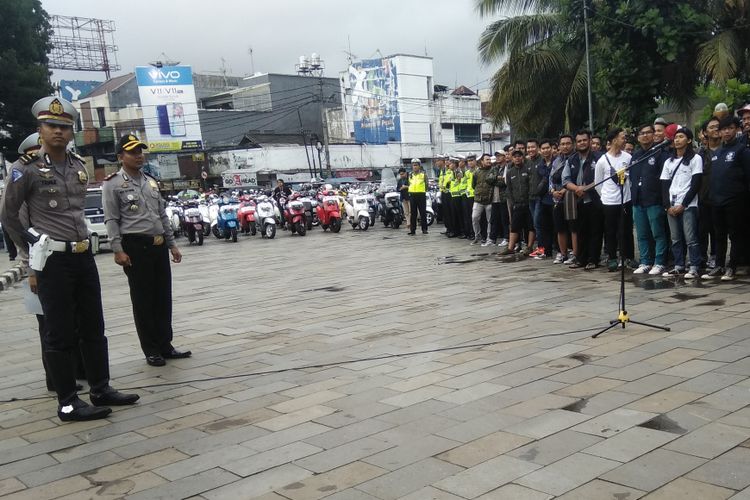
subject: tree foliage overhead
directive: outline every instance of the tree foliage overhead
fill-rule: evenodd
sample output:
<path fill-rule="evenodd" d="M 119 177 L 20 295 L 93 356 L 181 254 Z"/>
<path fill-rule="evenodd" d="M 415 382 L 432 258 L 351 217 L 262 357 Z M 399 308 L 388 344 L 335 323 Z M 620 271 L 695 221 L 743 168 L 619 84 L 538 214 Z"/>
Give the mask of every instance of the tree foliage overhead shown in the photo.
<path fill-rule="evenodd" d="M 695 88 L 711 76 L 700 69 L 701 55 L 708 59 L 711 54 L 708 49 L 718 22 L 715 17 L 718 1 L 693 0 L 586 0 L 590 41 L 591 72 L 595 128 L 602 130 L 614 125 L 635 125 L 651 118 L 658 101 L 665 100 L 686 111 L 695 96 Z M 489 25 L 480 37 L 479 48 L 480 58 L 487 64 L 502 63 L 492 79 L 493 96 L 490 109 L 497 121 L 508 120 L 517 133 L 552 135 L 580 127 L 588 122 L 583 0 L 477 0 L 477 10 L 484 17 L 506 15 Z M 746 7 L 750 0 L 725 0 Z M 724 65 L 710 58 L 712 67 Z M 750 35 L 743 42 L 750 45 Z"/>
<path fill-rule="evenodd" d="M 48 15 L 41 6 L 40 0 L 0 0 L 0 66 L 2 73 L 0 80 L 0 151 L 7 152 L 9 157 L 14 157 L 18 145 L 26 136 L 36 130 L 36 121 L 30 111 L 31 105 L 38 99 L 52 93 L 47 55 L 51 49 L 50 40 L 51 32 Z"/>

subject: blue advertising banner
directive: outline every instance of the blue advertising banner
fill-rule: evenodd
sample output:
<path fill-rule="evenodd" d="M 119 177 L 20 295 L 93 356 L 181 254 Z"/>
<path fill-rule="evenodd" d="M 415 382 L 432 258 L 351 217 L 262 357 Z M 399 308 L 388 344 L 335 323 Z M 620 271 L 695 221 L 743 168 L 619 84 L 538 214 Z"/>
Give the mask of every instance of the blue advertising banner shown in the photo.
<path fill-rule="evenodd" d="M 61 97 L 71 102 L 87 97 L 90 92 L 100 85 L 103 82 L 95 81 L 69 80 L 60 80 L 60 93 Z"/>
<path fill-rule="evenodd" d="M 398 103 L 398 78 L 397 69 L 393 60 L 384 58 L 365 60 L 352 64 L 349 68 L 349 78 L 352 91 L 353 116 L 355 140 L 360 143 L 381 144 L 401 141 L 401 136 Z"/>

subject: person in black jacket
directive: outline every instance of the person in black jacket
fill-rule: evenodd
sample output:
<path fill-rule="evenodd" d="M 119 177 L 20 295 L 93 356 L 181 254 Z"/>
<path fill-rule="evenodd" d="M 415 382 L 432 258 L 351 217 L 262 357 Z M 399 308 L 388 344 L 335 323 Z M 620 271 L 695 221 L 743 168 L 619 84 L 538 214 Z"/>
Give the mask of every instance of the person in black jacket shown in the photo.
<path fill-rule="evenodd" d="M 720 276 L 722 281 L 730 281 L 734 279 L 736 268 L 740 261 L 746 245 L 747 233 L 747 201 L 750 188 L 750 151 L 743 140 L 738 140 L 737 134 L 740 129 L 740 120 L 736 117 L 730 116 L 721 120 L 719 127 L 723 144 L 711 157 L 711 166 L 710 193 L 712 204 L 712 218 L 717 239 L 716 250 L 716 267 L 703 277 L 712 278 Z M 726 262 L 727 244 L 727 236 L 731 241 L 729 264 Z"/>

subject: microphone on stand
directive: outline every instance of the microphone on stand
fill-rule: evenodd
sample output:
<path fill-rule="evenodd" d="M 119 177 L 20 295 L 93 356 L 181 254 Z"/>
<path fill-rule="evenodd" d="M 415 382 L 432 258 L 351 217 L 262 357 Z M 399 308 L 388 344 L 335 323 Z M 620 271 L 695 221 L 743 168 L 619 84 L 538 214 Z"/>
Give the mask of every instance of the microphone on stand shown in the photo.
<path fill-rule="evenodd" d="M 654 145 L 647 151 L 654 151 L 668 146 L 672 144 L 672 140 L 671 140 L 667 138 L 668 139 L 666 139 L 660 143 Z"/>

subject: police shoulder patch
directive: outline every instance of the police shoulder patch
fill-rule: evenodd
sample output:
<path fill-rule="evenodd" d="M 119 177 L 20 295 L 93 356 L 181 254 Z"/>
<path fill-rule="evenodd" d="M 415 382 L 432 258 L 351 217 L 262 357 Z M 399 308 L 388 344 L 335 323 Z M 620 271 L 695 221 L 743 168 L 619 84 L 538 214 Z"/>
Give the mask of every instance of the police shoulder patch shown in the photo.
<path fill-rule="evenodd" d="M 115 172 L 110 174 L 103 179 L 104 181 L 108 181 L 112 179 L 117 176 L 119 172 Z"/>
<path fill-rule="evenodd" d="M 29 153 L 21 155 L 19 159 L 19 160 L 22 164 L 27 165 L 33 162 L 38 159 L 39 159 L 38 155 L 34 152 Z"/>
<path fill-rule="evenodd" d="M 81 162 L 85 164 L 85 160 L 82 156 L 75 152 L 71 151 L 70 154 L 71 156 L 75 158 Z"/>

